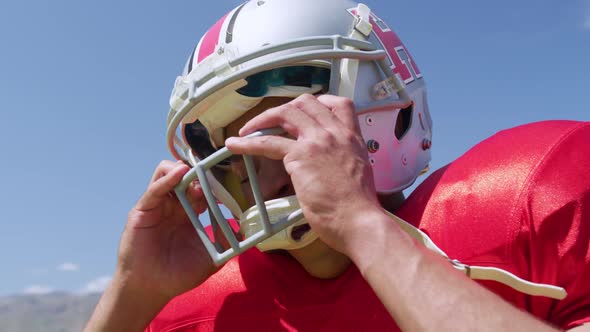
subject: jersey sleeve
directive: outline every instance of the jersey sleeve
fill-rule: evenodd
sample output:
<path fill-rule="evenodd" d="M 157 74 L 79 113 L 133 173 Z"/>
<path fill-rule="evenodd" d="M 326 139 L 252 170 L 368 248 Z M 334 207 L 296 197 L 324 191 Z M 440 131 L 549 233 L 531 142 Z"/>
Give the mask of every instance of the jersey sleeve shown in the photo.
<path fill-rule="evenodd" d="M 568 294 L 564 300 L 552 302 L 531 301 L 530 306 L 548 304 L 548 321 L 562 328 L 568 329 L 590 322 L 590 122 L 578 124 L 560 139 L 539 162 L 529 176 L 528 187 L 523 192 L 522 206 L 520 210 L 523 215 L 525 236 L 530 237 L 530 266 L 533 279 L 543 280 L 565 288 Z"/>

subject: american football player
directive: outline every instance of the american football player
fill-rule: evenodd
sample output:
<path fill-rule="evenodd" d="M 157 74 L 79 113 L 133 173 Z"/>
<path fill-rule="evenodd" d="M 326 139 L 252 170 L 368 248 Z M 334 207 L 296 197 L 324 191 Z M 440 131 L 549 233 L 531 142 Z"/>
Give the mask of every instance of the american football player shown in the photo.
<path fill-rule="evenodd" d="M 176 81 L 170 100 L 167 133 L 168 145 L 176 161 L 164 161 L 157 167 L 147 190 L 130 213 L 120 246 L 116 273 L 87 326 L 87 331 L 134 330 L 163 331 L 244 330 L 523 330 L 584 329 L 590 320 L 590 262 L 588 212 L 590 201 L 589 152 L 590 124 L 570 121 L 551 121 L 509 129 L 483 142 L 451 164 L 430 176 L 407 200 L 402 192 L 429 168 L 432 128 L 423 75 L 408 50 L 388 24 L 368 7 L 348 0 L 248 1 L 229 12 L 203 35 Z M 204 212 L 209 211 L 211 227 L 202 222 Z M 219 208 L 220 202 L 231 212 L 231 219 Z"/>

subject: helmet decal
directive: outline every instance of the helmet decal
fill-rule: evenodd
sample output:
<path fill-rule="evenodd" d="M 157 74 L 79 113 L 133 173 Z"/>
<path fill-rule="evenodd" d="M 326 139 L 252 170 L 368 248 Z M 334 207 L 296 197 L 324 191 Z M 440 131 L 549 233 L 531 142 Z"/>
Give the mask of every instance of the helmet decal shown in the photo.
<path fill-rule="evenodd" d="M 225 21 L 229 14 L 229 13 L 224 16 L 211 27 L 203 37 L 195 51 L 197 54 L 197 64 L 210 55 L 214 52 L 218 44 L 221 33 L 222 27 Z"/>
<path fill-rule="evenodd" d="M 416 80 L 422 78 L 422 74 L 413 59 L 400 39 L 394 31 L 382 20 L 378 16 L 371 12 L 370 21 L 373 27 L 373 31 L 374 35 L 382 46 L 387 52 L 387 57 L 392 70 L 403 80 L 406 85 Z M 356 16 L 356 7 L 348 10 L 351 15 Z"/>

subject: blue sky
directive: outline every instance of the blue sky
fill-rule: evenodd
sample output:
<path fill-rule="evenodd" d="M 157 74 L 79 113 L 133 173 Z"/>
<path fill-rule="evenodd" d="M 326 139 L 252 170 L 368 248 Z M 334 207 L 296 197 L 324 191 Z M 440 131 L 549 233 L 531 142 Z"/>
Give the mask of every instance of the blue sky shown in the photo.
<path fill-rule="evenodd" d="M 119 238 L 129 210 L 144 190 L 154 168 L 160 160 L 171 157 L 165 145 L 165 122 L 170 90 L 192 48 L 206 29 L 241 1 L 72 1 L 13 0 L 0 2 L 0 149 L 2 153 L 0 179 L 0 294 L 41 293 L 53 290 L 83 292 L 103 289 L 114 269 Z M 499 130 L 524 123 L 546 119 L 569 119 L 590 120 L 590 0 L 454 1 L 389 1 L 366 0 L 367 4 L 397 32 L 410 50 L 428 83 L 430 108 L 434 119 L 433 169 L 438 168 L 459 156 L 471 146 Z"/>

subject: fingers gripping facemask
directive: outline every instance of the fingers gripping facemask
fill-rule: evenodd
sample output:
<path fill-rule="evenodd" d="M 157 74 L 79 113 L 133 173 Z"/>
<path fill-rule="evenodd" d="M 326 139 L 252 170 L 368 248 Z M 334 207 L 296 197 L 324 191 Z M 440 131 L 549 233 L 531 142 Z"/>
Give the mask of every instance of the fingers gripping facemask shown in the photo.
<path fill-rule="evenodd" d="M 175 188 L 175 192 L 204 245 L 216 265 L 222 265 L 230 259 L 258 244 L 259 250 L 290 249 L 295 249 L 303 247 L 314 241 L 318 237 L 311 231 L 297 239 L 292 236 L 294 226 L 306 224 L 301 210 L 295 196 L 277 199 L 265 202 L 259 187 L 256 170 L 251 156 L 243 156 L 253 195 L 256 205 L 243 212 L 238 201 L 245 202 L 238 185 L 231 177 L 221 180 L 226 182 L 226 187 L 214 176 L 211 168 L 233 155 L 227 148 L 222 148 L 203 160 L 193 157 L 189 160 L 193 167 L 184 177 L 180 184 Z M 211 222 L 213 229 L 217 228 L 227 242 L 228 248 L 222 248 L 217 240 L 213 242 L 209 237 L 196 212 L 192 209 L 190 201 L 186 193 L 188 186 L 197 179 L 201 186 L 212 215 Z M 238 219 L 243 239 L 236 235 L 219 207 L 218 202 L 224 204 Z M 252 137 L 264 135 L 275 135 L 283 133 L 282 129 L 270 129 L 257 132 L 247 136 Z M 226 188 L 230 189 L 231 193 Z"/>

